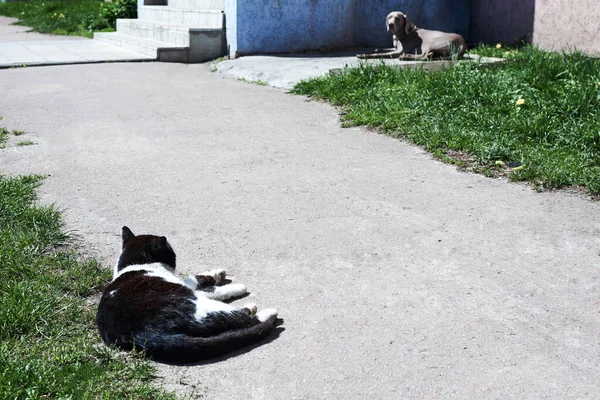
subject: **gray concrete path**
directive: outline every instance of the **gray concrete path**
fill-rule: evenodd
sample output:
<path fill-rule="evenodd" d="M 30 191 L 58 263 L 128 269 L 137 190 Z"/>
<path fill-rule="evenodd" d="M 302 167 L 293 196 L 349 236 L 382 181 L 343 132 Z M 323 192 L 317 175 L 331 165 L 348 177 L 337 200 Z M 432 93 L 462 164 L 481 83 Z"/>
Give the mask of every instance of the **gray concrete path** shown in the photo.
<path fill-rule="evenodd" d="M 457 171 L 404 142 L 358 128 L 340 129 L 337 109 L 271 88 L 241 82 L 210 71 L 208 66 L 152 63 L 127 63 L 0 70 L 0 113 L 3 126 L 26 131 L 0 151 L 0 172 L 7 174 L 48 174 L 40 190 L 40 201 L 63 209 L 66 228 L 80 234 L 86 254 L 95 255 L 109 267 L 118 255 L 120 226 L 127 224 L 135 232 L 165 234 L 174 246 L 182 273 L 225 267 L 237 282 L 246 282 L 258 307 L 278 307 L 285 329 L 277 339 L 241 354 L 206 365 L 178 367 L 159 365 L 159 384 L 198 399 L 397 399 L 401 398 L 524 399 L 600 398 L 600 204 L 563 193 L 538 193 L 523 185 Z M 32 140 L 38 145 L 17 147 L 16 140 Z"/>
<path fill-rule="evenodd" d="M 17 19 L 0 16 L 0 68 L 7 68 L 17 66 L 25 66 L 89 63 L 123 61 L 146 61 L 156 59 L 151 57 L 106 43 L 79 37 L 40 34 L 33 32 L 28 32 L 30 28 L 13 24 Z"/>

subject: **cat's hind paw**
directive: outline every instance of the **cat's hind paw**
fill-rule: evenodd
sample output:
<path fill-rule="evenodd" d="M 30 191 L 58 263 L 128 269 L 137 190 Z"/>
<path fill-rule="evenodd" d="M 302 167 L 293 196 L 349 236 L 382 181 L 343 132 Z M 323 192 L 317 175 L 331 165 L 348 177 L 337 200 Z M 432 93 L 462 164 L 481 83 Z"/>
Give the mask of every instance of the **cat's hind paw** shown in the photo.
<path fill-rule="evenodd" d="M 276 318 L 278 314 L 277 310 L 273 308 L 270 308 L 262 310 L 256 314 L 257 318 L 262 322 L 264 322 L 268 320 Z"/>
<path fill-rule="evenodd" d="M 243 306 L 243 310 L 247 312 L 250 315 L 255 315 L 257 312 L 257 305 L 254 303 L 249 303 Z"/>

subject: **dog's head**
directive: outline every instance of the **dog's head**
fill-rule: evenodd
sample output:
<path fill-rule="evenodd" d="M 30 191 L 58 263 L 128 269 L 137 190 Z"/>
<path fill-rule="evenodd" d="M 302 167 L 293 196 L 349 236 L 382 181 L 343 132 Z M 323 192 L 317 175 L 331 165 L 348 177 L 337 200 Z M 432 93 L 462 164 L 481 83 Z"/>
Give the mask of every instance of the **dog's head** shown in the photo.
<path fill-rule="evenodd" d="M 407 35 L 415 29 L 416 27 L 408 18 L 405 14 L 401 12 L 396 11 L 388 14 L 386 18 L 386 23 L 387 31 L 392 31 L 397 38 L 401 38 Z"/>

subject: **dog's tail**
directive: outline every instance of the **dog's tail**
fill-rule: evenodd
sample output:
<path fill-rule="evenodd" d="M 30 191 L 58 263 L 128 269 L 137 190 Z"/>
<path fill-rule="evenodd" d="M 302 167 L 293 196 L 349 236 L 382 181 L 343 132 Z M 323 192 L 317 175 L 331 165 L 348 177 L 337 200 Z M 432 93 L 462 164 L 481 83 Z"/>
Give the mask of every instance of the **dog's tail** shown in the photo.
<path fill-rule="evenodd" d="M 259 323 L 245 328 L 228 331 L 218 335 L 209 337 L 196 337 L 183 334 L 167 334 L 160 332 L 153 333 L 145 332 L 137 337 L 136 346 L 153 359 L 159 361 L 175 363 L 187 363 L 196 362 L 211 358 L 217 357 L 250 344 L 254 343 L 270 334 L 272 330 L 276 325 L 277 313 L 276 309 L 266 309 L 259 312 L 257 316 Z"/>

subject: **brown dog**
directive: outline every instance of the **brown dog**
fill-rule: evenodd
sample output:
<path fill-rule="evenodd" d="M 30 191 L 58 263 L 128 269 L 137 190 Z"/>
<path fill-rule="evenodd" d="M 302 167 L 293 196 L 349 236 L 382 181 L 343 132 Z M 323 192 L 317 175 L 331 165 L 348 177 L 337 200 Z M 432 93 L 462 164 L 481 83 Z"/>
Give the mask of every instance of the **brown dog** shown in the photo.
<path fill-rule="evenodd" d="M 454 57 L 461 58 L 468 48 L 465 41 L 459 34 L 421 29 L 414 25 L 403 12 L 391 12 L 386 19 L 387 30 L 394 32 L 394 48 L 390 49 L 379 49 L 370 54 L 360 54 L 356 57 L 363 58 L 396 58 L 408 60 L 423 60 L 429 58 L 448 59 Z"/>

